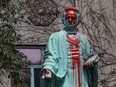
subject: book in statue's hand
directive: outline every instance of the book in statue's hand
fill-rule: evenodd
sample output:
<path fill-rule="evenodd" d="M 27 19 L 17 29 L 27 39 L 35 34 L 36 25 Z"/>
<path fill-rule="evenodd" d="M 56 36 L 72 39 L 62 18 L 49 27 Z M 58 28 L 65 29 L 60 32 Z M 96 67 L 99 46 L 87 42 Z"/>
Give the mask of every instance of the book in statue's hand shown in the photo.
<path fill-rule="evenodd" d="M 97 57 L 97 55 L 96 55 L 92 57 L 87 60 L 84 64 L 85 65 L 87 65 L 91 63 L 93 64 L 95 61 Z"/>

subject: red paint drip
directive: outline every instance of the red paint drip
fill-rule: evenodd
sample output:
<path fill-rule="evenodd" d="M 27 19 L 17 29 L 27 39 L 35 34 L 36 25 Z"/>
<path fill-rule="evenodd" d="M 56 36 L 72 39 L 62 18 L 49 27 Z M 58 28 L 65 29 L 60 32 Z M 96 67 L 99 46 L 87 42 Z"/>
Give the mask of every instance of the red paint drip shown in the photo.
<path fill-rule="evenodd" d="M 79 42 L 80 42 L 76 36 L 69 37 L 67 34 L 67 38 L 69 42 L 71 43 L 73 43 L 69 45 L 71 46 L 70 47 L 71 54 L 72 62 L 73 75 L 74 77 L 74 70 L 76 67 L 76 63 L 78 66 L 78 84 L 79 82 L 78 86 L 81 87 L 81 78 L 80 74 L 81 76 L 80 71 L 80 57 L 79 46 Z M 75 45 L 71 45 L 73 44 L 74 44 Z"/>

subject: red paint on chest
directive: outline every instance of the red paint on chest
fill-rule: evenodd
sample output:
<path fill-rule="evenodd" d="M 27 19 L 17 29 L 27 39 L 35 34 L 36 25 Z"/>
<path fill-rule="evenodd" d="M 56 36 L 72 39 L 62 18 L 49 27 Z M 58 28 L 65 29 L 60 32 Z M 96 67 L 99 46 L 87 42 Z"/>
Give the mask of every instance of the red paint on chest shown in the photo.
<path fill-rule="evenodd" d="M 79 42 L 80 42 L 78 38 L 75 36 L 69 37 L 71 36 L 67 35 L 68 42 L 72 43 L 70 45 L 71 56 L 72 62 L 73 75 L 74 74 L 74 70 L 76 67 L 77 64 L 78 66 L 78 82 L 76 83 L 80 83 L 78 85 L 78 87 L 81 87 L 81 81 L 80 68 L 80 55 L 79 46 Z"/>

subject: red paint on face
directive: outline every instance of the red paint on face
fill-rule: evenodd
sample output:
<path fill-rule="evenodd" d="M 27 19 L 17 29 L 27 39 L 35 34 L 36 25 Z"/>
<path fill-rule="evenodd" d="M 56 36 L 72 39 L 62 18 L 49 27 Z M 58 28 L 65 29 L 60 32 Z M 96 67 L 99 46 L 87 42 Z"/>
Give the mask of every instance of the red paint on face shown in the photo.
<path fill-rule="evenodd" d="M 76 14 L 75 10 L 71 9 L 68 9 L 66 12 L 66 17 L 68 20 L 70 24 L 76 24 L 77 22 L 77 12 Z"/>

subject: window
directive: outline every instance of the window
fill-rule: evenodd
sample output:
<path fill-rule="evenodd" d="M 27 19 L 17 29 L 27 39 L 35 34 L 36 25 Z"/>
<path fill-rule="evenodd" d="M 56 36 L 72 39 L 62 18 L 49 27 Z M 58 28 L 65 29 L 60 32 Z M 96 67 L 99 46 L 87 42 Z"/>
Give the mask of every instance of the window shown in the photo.
<path fill-rule="evenodd" d="M 27 58 L 27 59 L 31 61 L 31 65 L 28 67 L 27 68 L 31 73 L 31 77 L 26 80 L 26 81 L 29 86 L 30 87 L 39 87 L 39 80 L 40 76 L 39 78 L 39 73 L 41 69 L 43 56 L 45 48 L 45 45 L 15 45 L 16 50 L 17 50 L 23 53 Z"/>

